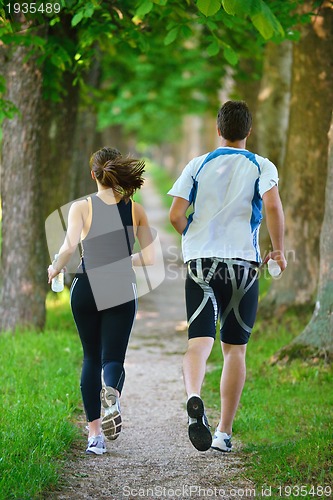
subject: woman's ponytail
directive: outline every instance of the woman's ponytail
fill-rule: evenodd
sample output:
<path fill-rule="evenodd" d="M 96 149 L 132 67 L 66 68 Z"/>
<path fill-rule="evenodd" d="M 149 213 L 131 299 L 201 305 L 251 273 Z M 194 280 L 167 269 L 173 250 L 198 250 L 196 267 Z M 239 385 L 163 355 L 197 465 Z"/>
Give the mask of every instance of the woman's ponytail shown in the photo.
<path fill-rule="evenodd" d="M 143 176 L 145 165 L 145 161 L 127 157 L 128 158 L 123 158 L 118 150 L 111 148 L 105 147 L 91 155 L 90 166 L 95 175 L 96 179 L 104 186 L 111 188 L 117 193 L 126 199 L 131 197 L 137 189 L 140 189 L 144 181 Z"/>

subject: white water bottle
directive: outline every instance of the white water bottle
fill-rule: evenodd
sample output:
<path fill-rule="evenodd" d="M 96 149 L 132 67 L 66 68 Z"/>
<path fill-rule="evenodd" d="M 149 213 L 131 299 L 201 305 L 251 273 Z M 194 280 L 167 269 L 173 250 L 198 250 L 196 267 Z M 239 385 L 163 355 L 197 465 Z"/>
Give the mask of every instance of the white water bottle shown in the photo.
<path fill-rule="evenodd" d="M 63 291 L 64 287 L 64 273 L 62 269 L 61 271 L 57 276 L 52 279 L 51 283 L 51 287 L 52 291 L 59 293 L 59 292 Z M 58 254 L 56 254 L 55 257 L 55 259 L 52 264 L 53 265 L 56 261 L 58 257 Z"/>
<path fill-rule="evenodd" d="M 272 277 L 276 277 L 280 275 L 281 273 L 281 269 L 279 265 L 275 260 L 271 259 L 269 259 L 267 264 L 269 273 Z"/>

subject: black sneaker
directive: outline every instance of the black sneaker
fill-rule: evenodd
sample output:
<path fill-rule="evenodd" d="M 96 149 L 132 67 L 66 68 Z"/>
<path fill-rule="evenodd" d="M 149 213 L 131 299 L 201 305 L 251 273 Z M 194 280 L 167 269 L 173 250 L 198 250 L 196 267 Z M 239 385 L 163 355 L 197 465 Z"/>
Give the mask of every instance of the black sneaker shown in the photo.
<path fill-rule="evenodd" d="M 187 411 L 189 419 L 188 424 L 189 422 L 188 432 L 190 441 L 197 450 L 202 451 L 207 451 L 211 446 L 212 442 L 212 438 L 207 418 L 204 411 L 204 405 L 202 399 L 198 396 L 191 396 L 187 402 Z"/>

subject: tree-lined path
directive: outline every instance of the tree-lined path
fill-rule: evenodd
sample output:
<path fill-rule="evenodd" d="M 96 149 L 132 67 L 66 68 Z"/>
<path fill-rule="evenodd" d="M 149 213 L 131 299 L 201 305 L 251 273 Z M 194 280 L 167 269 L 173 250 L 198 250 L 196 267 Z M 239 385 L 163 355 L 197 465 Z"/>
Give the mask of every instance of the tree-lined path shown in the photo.
<path fill-rule="evenodd" d="M 0 309 L 1 376 L 0 471 L 0 500 L 34 498 L 131 498 L 132 487 L 140 498 L 197 498 L 193 491 L 171 492 L 177 486 L 220 487 L 224 498 L 237 498 L 237 487 L 253 489 L 250 480 L 256 481 L 258 497 L 263 484 L 277 488 L 299 485 L 322 487 L 332 485 L 333 275 L 333 69 L 333 0 L 135 0 L 72 0 L 20 2 L 0 1 Z M 79 374 L 72 368 L 80 362 L 80 346 L 72 320 L 49 293 L 45 272 L 51 261 L 45 236 L 45 220 L 60 207 L 91 192 L 92 185 L 87 159 L 103 144 L 115 145 L 122 153 L 148 158 L 157 166 L 158 183 L 179 177 L 179 168 L 192 158 L 217 148 L 216 110 L 228 99 L 246 100 L 253 115 L 253 130 L 247 144 L 249 150 L 269 159 L 278 167 L 280 192 L 285 212 L 285 247 L 288 266 L 281 279 L 264 284 L 260 308 L 268 313 L 259 315 L 247 360 L 248 377 L 237 419 L 235 451 L 231 456 L 197 452 L 188 441 L 181 364 L 186 345 L 184 286 L 185 271 L 180 261 L 179 235 L 162 231 L 168 216 L 159 196 L 148 181 L 143 189 L 143 200 L 152 226 L 158 228 L 164 252 L 167 277 L 157 289 L 140 299 L 139 314 L 130 342 L 123 399 L 124 430 L 116 442 L 108 443 L 109 453 L 102 457 L 89 457 L 84 454 L 86 436 L 71 450 L 68 444 L 77 435 L 71 424 L 77 405 Z M 217 423 L 219 362 L 213 352 L 211 370 L 206 378 L 205 399 L 212 406 L 207 413 L 213 428 Z M 267 233 L 261 232 L 262 257 L 272 248 Z M 55 470 L 62 455 L 66 466 L 59 487 Z M 144 494 L 147 486 L 170 488 L 165 491 Z M 243 453 L 237 436 L 251 452 Z M 239 498 L 249 496 L 249 491 L 240 490 Z M 36 414 L 41 417 L 37 433 Z M 82 410 L 79 425 L 84 427 Z"/>
<path fill-rule="evenodd" d="M 214 498 L 242 498 L 246 488 L 248 497 L 255 486 L 245 479 L 239 443 L 235 442 L 235 451 L 227 455 L 211 450 L 202 454 L 193 448 L 187 437 L 186 410 L 181 368 L 182 356 L 186 347 L 187 337 L 183 321 L 185 316 L 183 272 L 181 267 L 173 262 L 178 242 L 175 237 L 163 230 L 168 213 L 161 205 L 161 201 L 149 179 L 142 190 L 143 202 L 148 214 L 151 226 L 158 229 L 165 259 L 166 279 L 156 290 L 140 299 L 138 318 L 133 331 L 126 362 L 127 376 L 122 399 L 123 421 L 123 431 L 117 441 L 107 443 L 108 453 L 103 456 L 84 456 L 85 439 L 82 439 L 82 449 L 77 452 L 64 471 L 63 490 L 45 497 L 59 500 L 72 499 L 98 499 L 145 498 L 151 500 L 158 498 L 203 498 L 208 489 L 220 490 Z M 217 414 L 210 413 L 212 426 L 217 424 Z M 235 495 L 240 488 L 240 496 Z"/>

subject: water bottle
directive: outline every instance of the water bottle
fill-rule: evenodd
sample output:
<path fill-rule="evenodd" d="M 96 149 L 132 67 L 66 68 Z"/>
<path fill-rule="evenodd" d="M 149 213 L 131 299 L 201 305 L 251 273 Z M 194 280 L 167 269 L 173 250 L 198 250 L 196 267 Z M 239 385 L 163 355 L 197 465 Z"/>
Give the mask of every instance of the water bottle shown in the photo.
<path fill-rule="evenodd" d="M 271 259 L 269 259 L 267 264 L 269 273 L 272 277 L 276 277 L 280 275 L 281 273 L 281 269 L 279 265 L 275 260 Z"/>
<path fill-rule="evenodd" d="M 61 271 L 56 277 L 52 279 L 51 283 L 51 287 L 52 291 L 59 293 L 59 292 L 63 291 L 64 287 L 64 273 L 62 269 Z M 58 257 L 58 254 L 56 254 L 55 257 L 55 259 L 52 264 L 55 263 Z"/>

